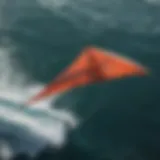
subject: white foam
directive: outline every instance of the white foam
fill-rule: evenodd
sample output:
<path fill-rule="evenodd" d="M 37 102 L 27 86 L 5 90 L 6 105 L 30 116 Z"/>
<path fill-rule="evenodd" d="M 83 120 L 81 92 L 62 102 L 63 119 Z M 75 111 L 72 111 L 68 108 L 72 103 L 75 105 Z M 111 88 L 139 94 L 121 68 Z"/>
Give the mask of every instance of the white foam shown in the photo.
<path fill-rule="evenodd" d="M 13 153 L 11 149 L 7 143 L 5 141 L 1 140 L 0 141 L 0 156 L 1 160 L 9 160 L 13 157 Z"/>
<path fill-rule="evenodd" d="M 0 104 L 0 120 L 4 121 L 17 126 L 17 127 L 25 129 L 27 134 L 32 134 L 41 138 L 42 139 L 47 141 L 58 147 L 62 146 L 65 143 L 67 130 L 68 125 L 74 128 L 76 125 L 76 120 L 69 111 L 63 111 L 56 109 L 51 109 L 51 100 L 41 102 L 41 103 L 36 106 L 32 106 L 24 111 L 18 109 L 19 105 L 25 101 L 34 94 L 40 90 L 44 86 L 41 84 L 36 84 L 26 85 L 27 76 L 21 71 L 14 67 L 11 61 L 12 52 L 16 50 L 8 46 L 7 48 L 1 47 L 0 50 L 0 98 L 5 100 L 9 100 L 10 104 Z M 35 117 L 36 112 L 41 114 Z M 18 106 L 14 105 L 15 102 Z M 12 105 L 13 102 L 13 106 Z"/>
<path fill-rule="evenodd" d="M 45 139 L 54 144 L 59 145 L 63 143 L 64 141 L 64 135 L 65 133 L 63 124 L 65 124 L 61 121 L 57 121 L 53 119 L 44 119 L 40 120 L 37 118 L 27 114 L 21 111 L 16 110 L 12 109 L 9 109 L 4 106 L 4 109 L 1 105 L 0 110 L 0 119 L 2 119 L 12 124 L 17 125 L 24 128 L 30 132 Z"/>

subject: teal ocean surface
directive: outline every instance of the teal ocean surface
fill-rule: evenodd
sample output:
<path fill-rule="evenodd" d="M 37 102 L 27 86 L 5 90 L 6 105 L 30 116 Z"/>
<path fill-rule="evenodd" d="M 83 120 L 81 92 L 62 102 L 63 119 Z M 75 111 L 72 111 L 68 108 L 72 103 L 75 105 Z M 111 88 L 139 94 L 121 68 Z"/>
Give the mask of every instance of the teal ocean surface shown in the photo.
<path fill-rule="evenodd" d="M 62 155 L 60 159 L 82 159 L 141 160 L 156 160 L 160 158 L 160 101 L 159 97 L 160 93 L 160 23 L 159 19 L 160 11 L 159 1 L 136 0 L 106 0 L 93 1 L 81 0 L 43 0 L 3 0 L 0 4 L 0 43 L 1 41 L 0 53 L 0 138 L 10 149 L 14 155 L 23 152 L 33 155 L 48 144 L 60 149 Z M 72 62 L 82 49 L 88 45 L 92 45 L 117 52 L 118 54 L 126 56 L 137 61 L 150 69 L 150 75 L 145 77 L 133 77 L 96 84 L 74 89 L 50 100 L 38 105 L 34 108 L 30 108 L 23 111 L 19 110 L 20 104 L 32 95 L 40 90 L 43 86 L 49 82 L 68 65 Z"/>

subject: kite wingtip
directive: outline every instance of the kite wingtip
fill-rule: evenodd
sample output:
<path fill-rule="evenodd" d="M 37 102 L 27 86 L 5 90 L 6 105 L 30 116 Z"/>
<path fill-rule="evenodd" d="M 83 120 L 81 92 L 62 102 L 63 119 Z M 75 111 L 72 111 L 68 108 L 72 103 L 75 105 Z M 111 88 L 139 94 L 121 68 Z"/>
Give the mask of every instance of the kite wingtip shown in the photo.
<path fill-rule="evenodd" d="M 151 70 L 149 68 L 145 67 L 142 66 L 140 70 L 139 69 L 139 74 L 143 76 L 147 76 L 151 74 Z"/>

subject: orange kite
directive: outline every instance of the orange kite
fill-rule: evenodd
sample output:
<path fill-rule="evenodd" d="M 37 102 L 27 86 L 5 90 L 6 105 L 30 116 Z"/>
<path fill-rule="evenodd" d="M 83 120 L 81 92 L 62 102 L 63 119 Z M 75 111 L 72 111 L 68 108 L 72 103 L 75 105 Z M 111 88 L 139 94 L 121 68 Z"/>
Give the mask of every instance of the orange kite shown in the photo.
<path fill-rule="evenodd" d="M 28 101 L 27 104 L 32 104 L 50 96 L 78 87 L 98 82 L 107 81 L 120 78 L 132 76 L 143 76 L 147 74 L 147 69 L 133 61 L 123 57 L 119 56 L 114 53 L 106 51 L 105 50 L 93 47 L 86 47 L 82 52 L 75 61 L 60 74 L 52 83 L 48 85 L 39 93 Z"/>

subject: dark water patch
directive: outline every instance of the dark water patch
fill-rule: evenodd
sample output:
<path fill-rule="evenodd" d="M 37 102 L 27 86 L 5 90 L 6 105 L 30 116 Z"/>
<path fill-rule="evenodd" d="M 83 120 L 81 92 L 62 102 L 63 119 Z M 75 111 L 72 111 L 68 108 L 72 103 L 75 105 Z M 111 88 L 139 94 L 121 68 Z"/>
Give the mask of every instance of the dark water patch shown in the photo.
<path fill-rule="evenodd" d="M 14 41 L 18 46 L 19 50 L 16 54 L 18 60 L 23 68 L 29 72 L 34 78 L 40 81 L 48 81 L 52 79 L 57 73 L 74 59 L 76 54 L 78 54 L 84 44 L 88 41 L 88 37 L 75 28 L 67 21 L 51 15 L 46 17 L 46 16 L 38 18 L 30 18 L 19 20 L 15 25 L 16 31 L 10 35 Z"/>

